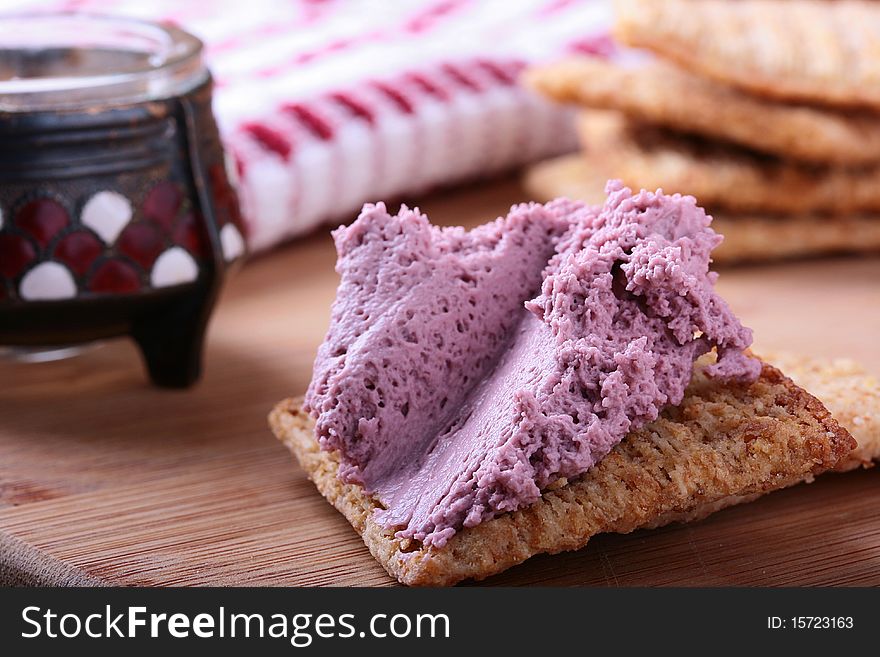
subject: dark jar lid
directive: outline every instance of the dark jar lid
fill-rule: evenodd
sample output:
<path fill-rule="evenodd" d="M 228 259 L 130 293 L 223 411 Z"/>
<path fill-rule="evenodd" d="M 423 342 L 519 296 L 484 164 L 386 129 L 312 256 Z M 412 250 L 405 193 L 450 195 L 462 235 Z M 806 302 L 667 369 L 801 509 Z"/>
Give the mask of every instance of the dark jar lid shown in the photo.
<path fill-rule="evenodd" d="M 175 26 L 151 23 L 135 19 L 76 13 L 20 14 L 0 16 L 0 112 L 27 112 L 105 107 L 164 99 L 184 94 L 206 80 L 208 73 L 202 57 L 202 44 L 199 39 Z"/>

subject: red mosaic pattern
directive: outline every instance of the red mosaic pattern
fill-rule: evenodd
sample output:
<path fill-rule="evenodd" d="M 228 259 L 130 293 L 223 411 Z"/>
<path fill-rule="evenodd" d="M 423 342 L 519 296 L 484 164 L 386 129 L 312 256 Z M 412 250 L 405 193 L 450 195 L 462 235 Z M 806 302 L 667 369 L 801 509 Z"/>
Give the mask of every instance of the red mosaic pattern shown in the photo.
<path fill-rule="evenodd" d="M 31 263 L 35 260 L 37 253 L 30 241 L 19 235 L 7 233 L 0 233 L 0 275 L 10 279 L 16 278 Z"/>
<path fill-rule="evenodd" d="M 219 228 L 225 223 L 224 219 L 233 224 L 246 239 L 247 235 L 246 227 L 241 214 L 237 196 L 226 175 L 224 167 L 218 162 L 208 168 L 208 176 L 213 192 L 213 197 Z"/>
<path fill-rule="evenodd" d="M 53 259 L 65 264 L 75 273 L 81 276 L 85 275 L 95 261 L 104 251 L 104 244 L 89 230 L 80 230 L 68 234 L 60 239 L 53 252 Z"/>
<path fill-rule="evenodd" d="M 141 287 L 141 275 L 131 264 L 119 259 L 108 259 L 103 262 L 92 275 L 88 284 L 88 289 L 93 292 L 122 294 L 137 292 Z"/>
<path fill-rule="evenodd" d="M 143 205 L 143 218 L 158 224 L 167 230 L 171 228 L 180 210 L 183 200 L 183 193 L 177 185 L 170 181 L 164 181 L 155 185 L 148 193 Z"/>
<path fill-rule="evenodd" d="M 64 229 L 70 222 L 68 214 L 62 205 L 53 199 L 36 199 L 26 204 L 16 213 L 14 221 L 17 227 L 26 232 L 36 240 L 42 247 L 46 247 L 58 233 Z"/>
<path fill-rule="evenodd" d="M 137 204 L 137 199 L 127 199 L 132 206 L 131 218 L 111 243 L 105 243 L 99 231 L 83 224 L 81 217 L 54 198 L 38 198 L 25 201 L 19 207 L 1 208 L 12 219 L 0 224 L 0 298 L 4 300 L 20 296 L 19 286 L 23 277 L 41 262 L 58 262 L 68 270 L 80 293 L 107 294 L 129 294 L 151 287 L 151 273 L 160 255 L 176 246 L 185 250 L 197 264 L 212 258 L 212 249 L 203 217 L 193 206 L 183 187 L 165 179 L 152 185 Z M 217 221 L 222 224 L 233 223 L 240 229 L 242 224 L 236 197 L 220 164 L 209 168 L 209 181 L 215 197 Z M 85 207 L 91 196 L 69 205 L 75 208 Z"/>
<path fill-rule="evenodd" d="M 166 241 L 163 231 L 146 221 L 141 222 L 133 223 L 123 230 L 117 241 L 117 248 L 119 252 L 137 263 L 148 271 L 165 247 Z"/>
<path fill-rule="evenodd" d="M 211 250 L 203 226 L 204 218 L 196 211 L 189 211 L 178 220 L 172 235 L 173 242 L 182 247 L 195 257 L 203 259 L 210 257 Z"/>

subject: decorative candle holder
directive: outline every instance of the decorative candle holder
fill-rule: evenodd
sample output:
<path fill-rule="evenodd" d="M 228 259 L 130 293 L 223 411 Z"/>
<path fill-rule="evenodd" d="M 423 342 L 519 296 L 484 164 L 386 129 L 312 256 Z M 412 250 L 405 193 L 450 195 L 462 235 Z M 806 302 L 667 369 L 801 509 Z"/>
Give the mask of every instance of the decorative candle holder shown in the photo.
<path fill-rule="evenodd" d="M 244 229 L 211 109 L 211 78 L 202 60 L 202 42 L 178 28 L 125 19 L 75 14 L 0 17 L 0 344 L 28 348 L 68 345 L 129 334 L 141 348 L 151 379 L 160 386 L 186 387 L 198 379 L 205 328 L 227 269 L 245 253 Z"/>

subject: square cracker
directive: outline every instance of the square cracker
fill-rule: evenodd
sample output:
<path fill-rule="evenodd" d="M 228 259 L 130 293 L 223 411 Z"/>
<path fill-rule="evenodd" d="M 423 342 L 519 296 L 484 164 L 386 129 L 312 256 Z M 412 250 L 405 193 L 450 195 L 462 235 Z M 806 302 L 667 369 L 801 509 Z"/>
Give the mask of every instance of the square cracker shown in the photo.
<path fill-rule="evenodd" d="M 880 161 L 880 116 L 873 112 L 846 111 L 785 103 L 750 94 L 725 84 L 693 74 L 681 68 L 657 59 L 634 65 L 593 57 L 581 56 L 531 68 L 524 74 L 524 81 L 532 88 L 555 101 L 574 104 L 589 108 L 619 111 L 637 121 L 720 139 L 785 158 L 820 164 L 863 165 Z"/>
<path fill-rule="evenodd" d="M 808 165 L 780 159 L 736 146 L 629 120 L 618 112 L 583 110 L 578 118 L 578 130 L 584 151 L 592 157 L 601 158 L 614 173 L 632 187 L 650 189 L 663 188 L 669 193 L 678 192 L 692 194 L 703 204 L 737 212 L 804 213 L 810 212 L 847 213 L 862 211 L 880 211 L 880 166 L 874 165 L 859 168 Z"/>
<path fill-rule="evenodd" d="M 861 467 L 870 467 L 874 461 L 880 459 L 880 381 L 851 359 L 819 360 L 789 353 L 764 354 L 765 360 L 785 372 L 798 385 L 810 391 L 825 405 L 840 424 L 848 429 L 859 446 L 834 468 L 838 471 L 846 471 Z"/>
<path fill-rule="evenodd" d="M 758 380 L 750 386 L 726 384 L 706 378 L 698 366 L 682 404 L 666 410 L 659 419 L 630 434 L 601 461 L 576 481 L 560 482 L 533 505 L 457 532 L 443 548 L 425 547 L 413 541 L 396 539 L 393 532 L 374 522 L 372 513 L 381 504 L 358 486 L 343 483 L 337 478 L 338 456 L 321 450 L 314 437 L 312 419 L 303 411 L 301 399 L 284 400 L 270 413 L 270 427 L 295 456 L 323 496 L 347 518 L 374 556 L 391 575 L 406 585 L 451 585 L 466 579 L 484 579 L 538 554 L 580 549 L 597 533 L 620 532 L 702 517 L 717 510 L 805 480 L 836 466 L 855 446 L 855 442 L 820 402 L 766 363 Z"/>
<path fill-rule="evenodd" d="M 808 101 L 845 106 L 864 106 L 880 108 L 880 3 L 871 0 L 616 0 L 615 36 L 623 43 L 649 49 L 702 75 L 763 95 L 779 99 Z"/>

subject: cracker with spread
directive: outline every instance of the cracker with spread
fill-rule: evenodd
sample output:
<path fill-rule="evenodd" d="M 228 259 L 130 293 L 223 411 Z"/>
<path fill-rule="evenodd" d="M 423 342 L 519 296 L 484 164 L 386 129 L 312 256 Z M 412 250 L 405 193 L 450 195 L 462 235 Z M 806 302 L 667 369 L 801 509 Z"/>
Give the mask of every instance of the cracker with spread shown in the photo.
<path fill-rule="evenodd" d="M 515 206 L 507 216 L 469 231 L 432 226 L 422 214 L 405 208 L 391 216 L 382 204 L 366 207 L 357 221 L 334 232 L 341 280 L 326 339 L 319 350 L 306 399 L 282 402 L 270 416 L 272 430 L 293 452 L 323 495 L 347 517 L 375 556 L 391 574 L 406 584 L 436 585 L 489 576 L 537 554 L 581 548 L 595 533 L 625 531 L 694 517 L 812 477 L 845 459 L 857 444 L 818 400 L 748 352 L 752 337 L 715 290 L 709 257 L 721 239 L 693 197 L 631 190 L 611 180 L 602 207 L 562 200 Z"/>

